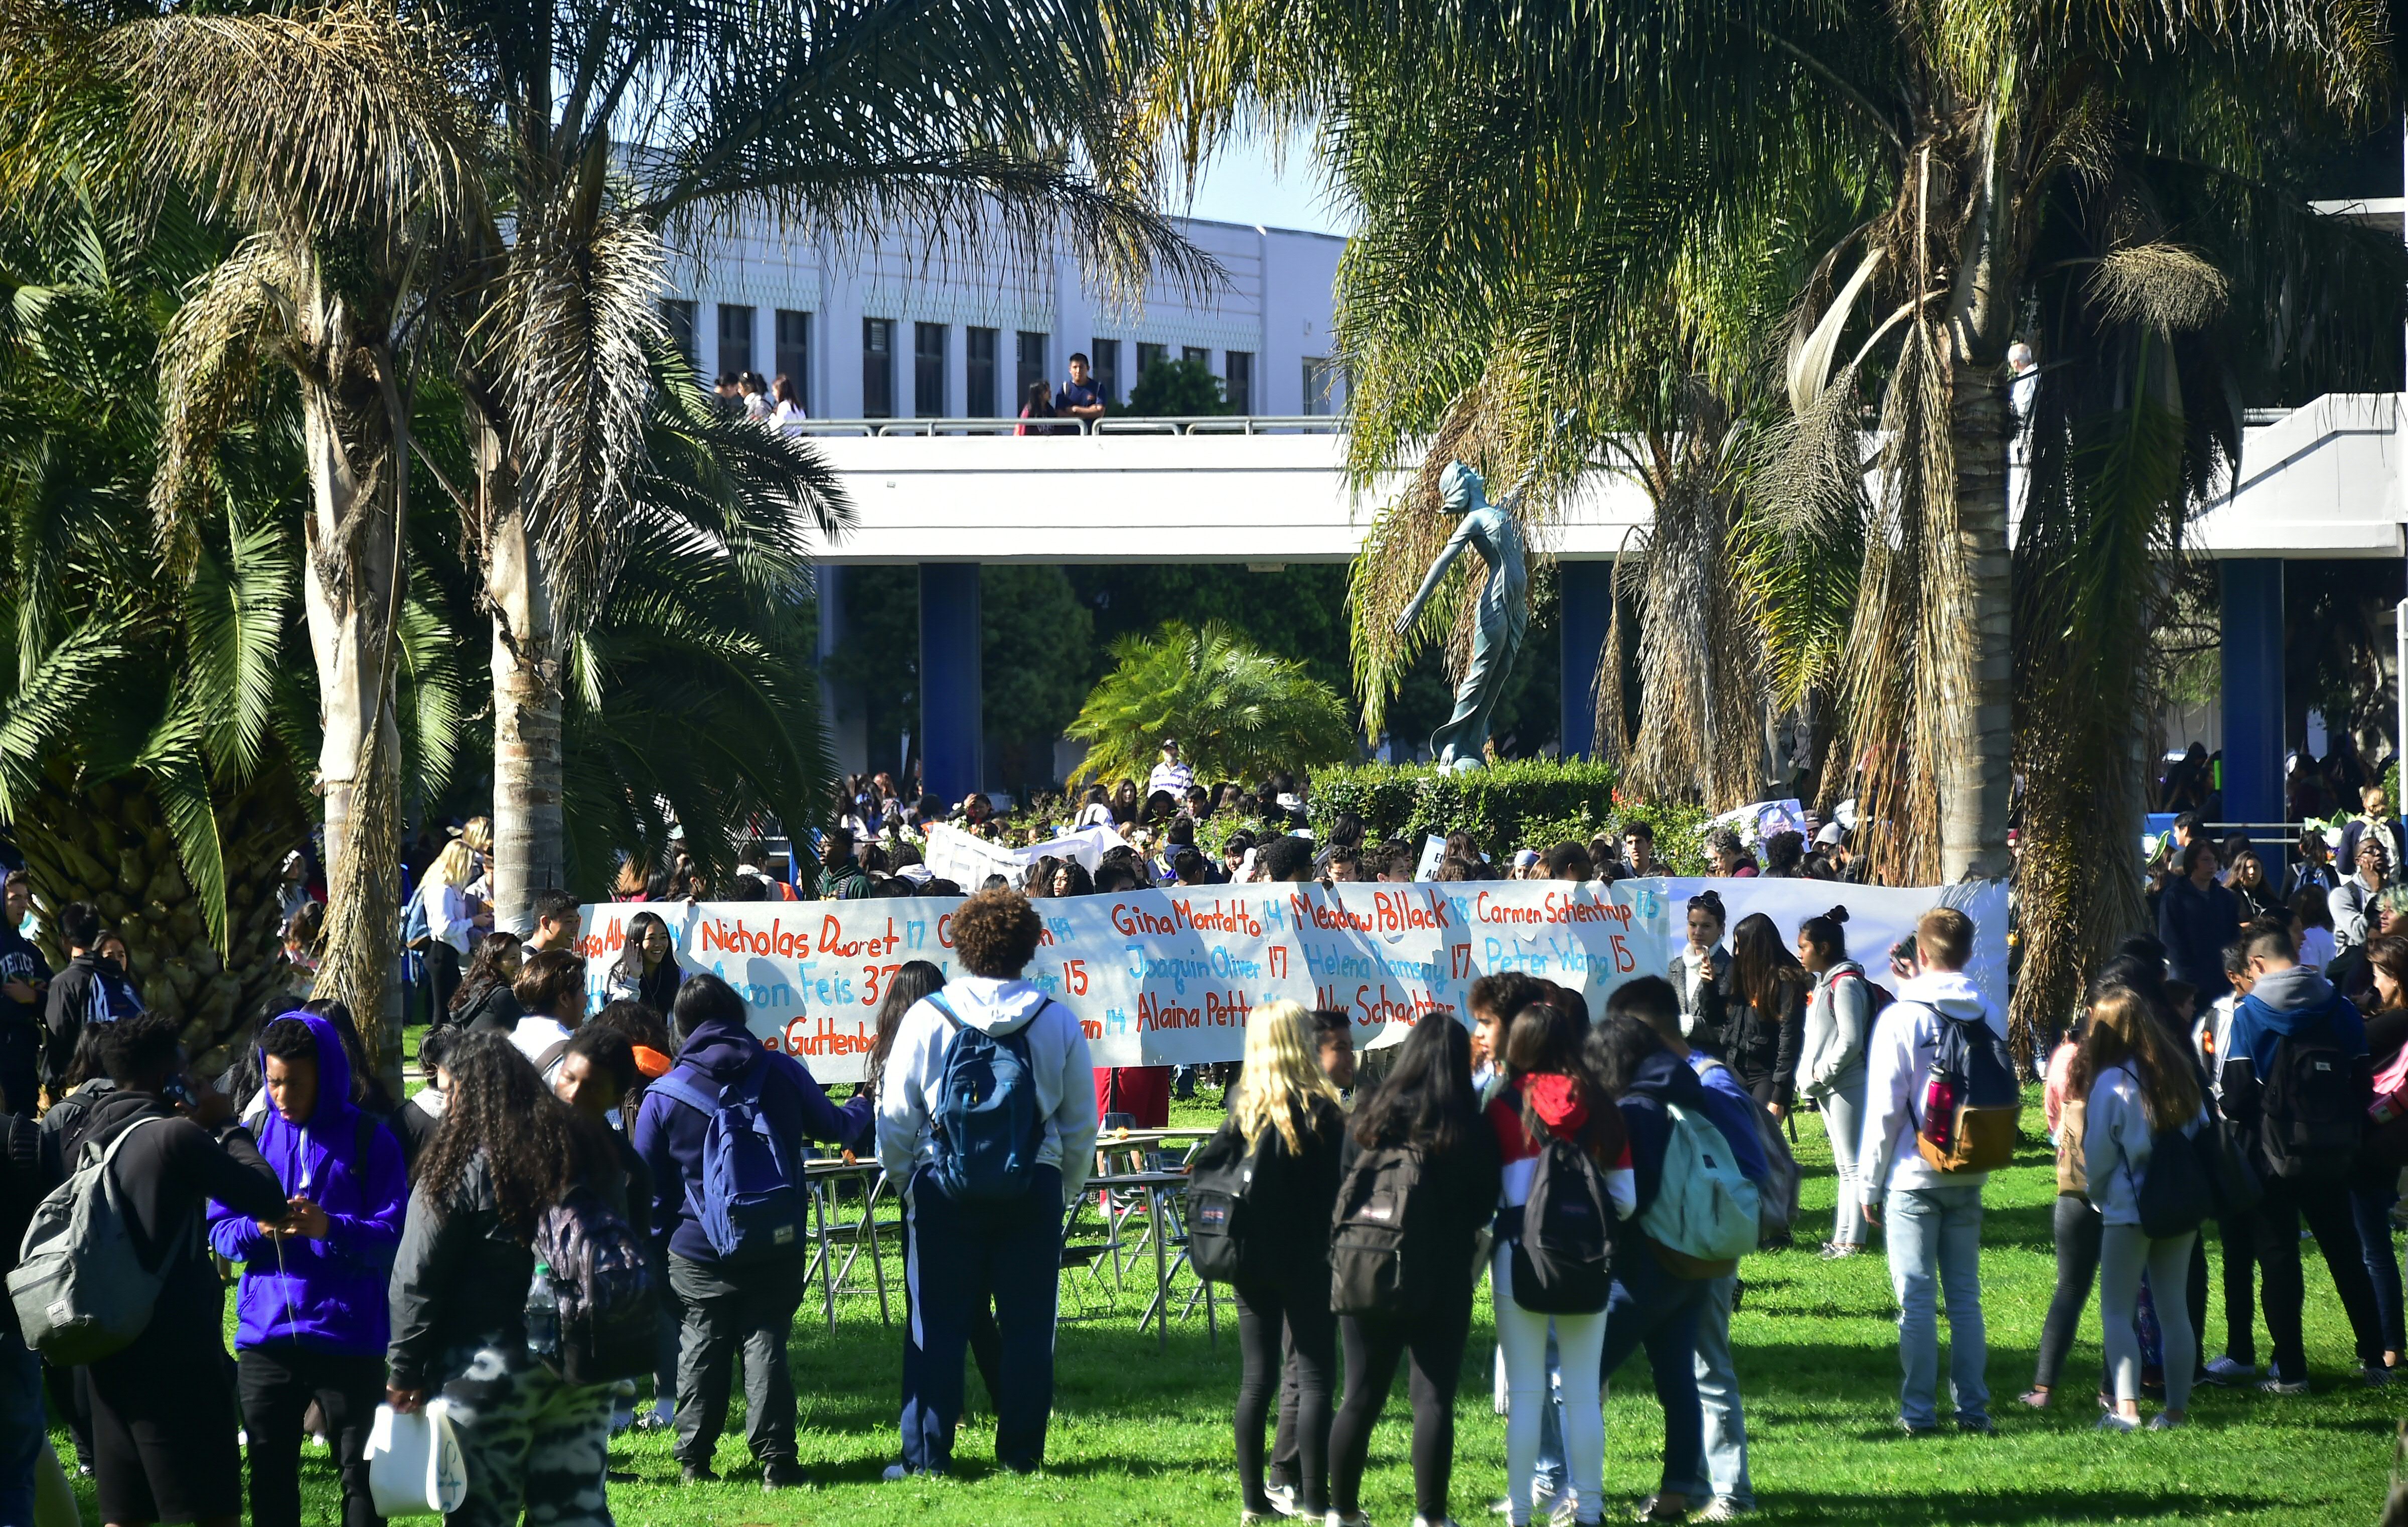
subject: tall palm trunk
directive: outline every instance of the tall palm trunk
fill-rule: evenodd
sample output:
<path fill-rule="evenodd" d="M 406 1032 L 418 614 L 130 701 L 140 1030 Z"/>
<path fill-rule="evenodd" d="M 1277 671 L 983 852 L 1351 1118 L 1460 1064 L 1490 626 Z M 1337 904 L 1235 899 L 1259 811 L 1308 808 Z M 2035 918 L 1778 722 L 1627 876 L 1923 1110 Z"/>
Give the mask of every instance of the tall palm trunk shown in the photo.
<path fill-rule="evenodd" d="M 1953 566 L 1930 592 L 1946 605 L 1945 619 L 1971 639 L 1966 687 L 1942 695 L 1945 751 L 1939 760 L 1941 872 L 1945 880 L 2004 876 L 2012 866 L 2006 840 L 2012 759 L 2012 633 L 2008 541 L 2010 418 L 2002 367 L 1961 360 L 1953 369 L 1950 427 L 1955 468 Z"/>
<path fill-rule="evenodd" d="M 493 610 L 492 674 L 494 713 L 494 762 L 493 889 L 496 929 L 524 932 L 532 929 L 535 894 L 565 886 L 562 656 L 556 607 L 541 545 L 530 533 L 516 475 L 495 435 L 484 430 L 480 465 L 487 530 L 485 583 Z"/>
<path fill-rule="evenodd" d="M 319 678 L 322 734 L 318 767 L 324 802 L 326 861 L 340 861 L 351 828 L 370 727 L 392 724 L 389 653 L 399 612 L 394 602 L 400 494 L 387 476 L 391 439 L 374 439 L 382 409 L 350 408 L 328 389 L 304 386 L 303 400 L 312 504 L 306 522 L 305 598 L 308 630 Z"/>
<path fill-rule="evenodd" d="M 320 684 L 322 739 L 319 768 L 324 801 L 329 903 L 323 961 L 313 995 L 344 1001 L 357 1017 L 370 1061 L 397 1086 L 401 1054 L 398 970 L 399 734 L 394 706 L 395 642 L 404 591 L 403 541 L 408 505 L 408 434 L 394 354 L 346 300 L 328 292 L 312 260 L 314 292 L 302 325 L 300 377 L 312 504 L 306 520 L 305 609 Z"/>

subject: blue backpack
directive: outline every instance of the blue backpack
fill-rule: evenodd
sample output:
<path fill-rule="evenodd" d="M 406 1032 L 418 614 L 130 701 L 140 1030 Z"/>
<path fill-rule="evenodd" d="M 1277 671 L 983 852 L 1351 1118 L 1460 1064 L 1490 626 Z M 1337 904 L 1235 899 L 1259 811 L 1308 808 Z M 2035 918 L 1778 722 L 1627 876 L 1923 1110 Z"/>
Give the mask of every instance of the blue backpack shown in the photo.
<path fill-rule="evenodd" d="M 715 1092 L 684 1067 L 677 1068 L 650 1084 L 650 1090 L 704 1114 L 708 1118 L 697 1174 L 687 1183 L 684 1204 L 721 1262 L 742 1262 L 795 1251 L 803 1246 L 807 1204 L 796 1144 L 780 1136 L 760 1098 L 768 1069 L 766 1060 L 756 1060 L 744 1075 Z"/>
<path fill-rule="evenodd" d="M 423 897 L 414 886 L 405 891 L 399 936 L 404 952 L 412 953 L 421 950 L 431 942 L 431 928 Z"/>
<path fill-rule="evenodd" d="M 964 1024 L 939 996 L 927 998 L 954 1030 L 944 1054 L 938 1089 L 931 1109 L 935 1150 L 931 1169 L 934 1185 L 947 1199 L 958 1202 L 1006 1202 L 1026 1194 L 1043 1141 L 1043 1120 L 1039 1116 L 1027 1037 L 1028 1024 L 1000 1038 Z"/>

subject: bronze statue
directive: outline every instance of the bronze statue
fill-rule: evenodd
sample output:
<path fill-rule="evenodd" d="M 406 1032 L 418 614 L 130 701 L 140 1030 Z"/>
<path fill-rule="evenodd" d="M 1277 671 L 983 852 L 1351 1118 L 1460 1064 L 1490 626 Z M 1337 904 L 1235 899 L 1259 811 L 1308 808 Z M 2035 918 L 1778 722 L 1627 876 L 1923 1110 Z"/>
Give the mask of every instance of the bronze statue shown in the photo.
<path fill-rule="evenodd" d="M 1527 578 L 1523 536 L 1512 511 L 1523 489 L 1518 487 L 1499 505 L 1487 501 L 1482 476 L 1458 459 L 1446 468 L 1440 478 L 1440 507 L 1462 519 L 1395 626 L 1399 636 L 1410 630 L 1442 578 L 1468 544 L 1487 563 L 1488 573 L 1478 600 L 1469 662 L 1457 686 L 1453 715 L 1431 736 L 1430 745 L 1441 768 L 1469 769 L 1481 766 L 1496 701 L 1513 667 L 1528 624 Z"/>

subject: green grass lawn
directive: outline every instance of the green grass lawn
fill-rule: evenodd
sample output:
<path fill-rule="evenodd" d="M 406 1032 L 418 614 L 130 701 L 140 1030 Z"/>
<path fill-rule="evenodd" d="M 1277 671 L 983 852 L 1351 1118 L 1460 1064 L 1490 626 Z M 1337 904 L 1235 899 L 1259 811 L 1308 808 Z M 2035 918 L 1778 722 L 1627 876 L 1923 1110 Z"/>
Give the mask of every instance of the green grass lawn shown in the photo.
<path fill-rule="evenodd" d="M 2027 1384 L 2053 1278 L 2051 1158 L 2037 1145 L 1991 1182 L 1983 1263 L 1996 1437 L 1903 1438 L 1893 1427 L 1898 1375 L 1891 1294 L 1879 1255 L 1828 1264 L 1803 1251 L 1752 1258 L 1733 1333 L 1748 1409 L 1753 1472 L 1764 1522 L 2151 1522 L 2371 1523 L 2383 1499 L 2392 1440 L 2408 1391 L 2361 1389 L 2329 1283 L 2310 1248 L 2308 1327 L 2316 1393 L 2295 1400 L 2202 1389 L 2189 1431 L 2117 1436 L 2091 1431 L 2099 1354 L 2096 1303 L 2068 1369 L 2058 1409 L 2037 1415 L 2012 1402 Z M 1201 1317 L 1173 1326 L 1167 1354 L 1133 1328 L 1152 1266 L 1133 1267 L 1120 1314 L 1065 1324 L 1060 1332 L 1057 1405 L 1044 1476 L 1023 1479 L 992 1470 L 991 1429 L 981 1416 L 965 1426 L 958 1479 L 881 1484 L 878 1475 L 896 1456 L 899 1333 L 882 1326 L 866 1275 L 829 1333 L 815 1285 L 798 1319 L 791 1357 L 802 1411 L 801 1455 L 822 1488 L 769 1496 L 751 1478 L 738 1421 L 716 1457 L 727 1483 L 685 1489 L 663 1438 L 625 1436 L 613 1448 L 613 1465 L 640 1478 L 612 1491 L 613 1509 L 625 1523 L 910 1523 L 912 1527 L 1065 1522 L 1227 1525 L 1238 1510 L 1229 1425 L 1238 1359 L 1226 1326 L 1215 1350 Z M 1488 1521 L 1484 1506 L 1503 1487 L 1504 1425 L 1489 1405 L 1490 1340 L 1484 1287 L 1459 1406 L 1454 1507 L 1466 1527 Z M 1656 1478 L 1662 1424 L 1641 1360 L 1619 1375 L 1608 1412 L 1608 1520 L 1622 1519 Z M 1363 1505 L 1380 1527 L 1405 1527 L 1412 1514 L 1402 1384 L 1374 1438 Z M 1799 1154 L 1808 1170 L 1801 1245 L 1820 1243 L 1835 1188 L 1817 1117 L 1801 1119 Z M 322 1449 L 305 1457 L 305 1515 L 311 1523 L 339 1521 L 334 1469 Z M 2212 1294 L 2208 1355 L 2222 1350 L 2221 1294 Z M 1065 1313 L 1104 1308 L 1102 1296 L 1082 1284 Z"/>

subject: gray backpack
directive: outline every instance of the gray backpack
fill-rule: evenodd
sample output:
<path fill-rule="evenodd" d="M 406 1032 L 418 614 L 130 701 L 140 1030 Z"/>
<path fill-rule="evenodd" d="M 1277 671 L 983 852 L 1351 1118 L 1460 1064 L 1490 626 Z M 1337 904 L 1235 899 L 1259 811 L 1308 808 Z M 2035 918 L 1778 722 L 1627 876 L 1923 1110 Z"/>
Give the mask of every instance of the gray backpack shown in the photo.
<path fill-rule="evenodd" d="M 105 1147 L 87 1143 L 72 1177 L 47 1195 L 36 1212 L 23 1240 L 19 1265 L 7 1275 L 7 1286 L 27 1344 L 55 1366 L 81 1365 L 108 1357 L 130 1345 L 149 1324 L 169 1257 L 157 1271 L 145 1266 L 135 1249 L 124 1192 L 111 1170 L 123 1144 L 153 1118 L 144 1118 L 125 1128 Z"/>

